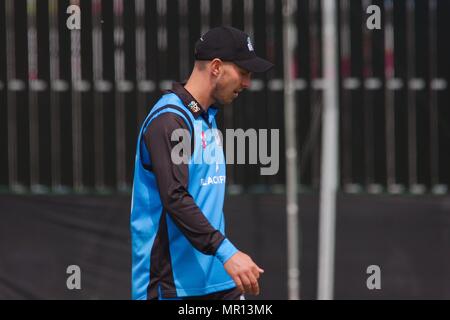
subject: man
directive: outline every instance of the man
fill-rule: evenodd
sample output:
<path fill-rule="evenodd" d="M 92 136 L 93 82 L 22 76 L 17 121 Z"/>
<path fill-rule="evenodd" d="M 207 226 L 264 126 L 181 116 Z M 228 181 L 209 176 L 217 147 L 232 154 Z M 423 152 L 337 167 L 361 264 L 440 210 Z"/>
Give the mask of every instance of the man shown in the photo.
<path fill-rule="evenodd" d="M 133 188 L 131 218 L 132 254 L 132 298 L 138 299 L 240 299 L 242 293 L 259 294 L 258 279 L 263 270 L 256 265 L 249 256 L 237 250 L 225 236 L 224 227 L 223 205 L 225 192 L 225 164 L 221 140 L 214 135 L 204 134 L 217 128 L 215 120 L 217 109 L 214 104 L 228 105 L 244 90 L 250 86 L 251 72 L 264 72 L 273 67 L 271 63 L 256 56 L 250 38 L 243 32 L 231 27 L 219 27 L 210 30 L 197 41 L 195 49 L 195 65 L 186 85 L 177 84 L 156 103 L 145 120 L 138 137 Z M 184 129 L 190 139 L 183 139 L 182 155 L 187 157 L 188 161 L 174 161 L 175 149 L 180 142 L 172 136 L 179 129 Z M 214 162 L 200 161 L 205 150 L 211 146 L 216 150 Z"/>

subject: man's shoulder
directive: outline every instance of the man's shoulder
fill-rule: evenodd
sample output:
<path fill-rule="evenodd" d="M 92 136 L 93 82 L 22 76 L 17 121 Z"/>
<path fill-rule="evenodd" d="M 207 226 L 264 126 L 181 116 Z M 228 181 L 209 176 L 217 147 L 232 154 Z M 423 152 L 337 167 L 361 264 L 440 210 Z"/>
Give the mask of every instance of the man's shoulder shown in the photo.
<path fill-rule="evenodd" d="M 181 128 L 185 129 L 189 129 L 189 128 L 182 116 L 174 112 L 170 112 L 170 110 L 168 110 L 160 114 L 155 117 L 149 124 L 145 131 L 148 132 L 151 130 L 162 130 L 166 131 L 169 130 L 173 130 Z"/>
<path fill-rule="evenodd" d="M 170 90 L 165 90 L 167 91 L 163 91 L 161 95 L 154 105 L 154 109 L 155 107 L 157 108 L 162 107 L 168 105 L 174 105 L 178 106 L 182 104 L 183 103 L 181 99 L 179 98 L 177 94 Z"/>

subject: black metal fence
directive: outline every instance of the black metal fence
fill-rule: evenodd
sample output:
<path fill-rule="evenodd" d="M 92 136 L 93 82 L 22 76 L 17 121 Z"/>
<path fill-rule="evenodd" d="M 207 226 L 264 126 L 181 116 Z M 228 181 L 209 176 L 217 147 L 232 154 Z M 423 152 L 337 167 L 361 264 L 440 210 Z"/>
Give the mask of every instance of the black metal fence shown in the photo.
<path fill-rule="evenodd" d="M 229 191 L 283 191 L 285 177 L 284 164 L 282 26 L 282 0 L 79 0 L 0 0 L 0 171 L 0 185 L 17 192 L 61 192 L 73 190 L 79 192 L 130 190 L 132 179 L 136 138 L 140 123 L 163 89 L 167 89 L 171 81 L 186 79 L 193 63 L 193 45 L 201 34 L 212 26 L 231 25 L 243 29 L 253 37 L 257 52 L 275 63 L 275 68 L 266 75 L 256 75 L 250 90 L 231 107 L 223 109 L 218 119 L 222 128 L 280 129 L 280 172 L 273 176 L 261 176 L 258 165 L 232 165 L 228 167 Z M 339 0 L 340 66 L 340 176 L 342 189 L 349 192 L 425 192 L 446 193 L 450 180 L 450 97 L 448 87 L 450 72 L 450 49 L 447 24 L 450 18 L 450 2 L 446 0 Z M 320 178 L 320 130 L 322 101 L 321 60 L 321 2 L 317 0 L 297 0 L 297 47 L 296 59 L 297 122 L 300 157 L 300 182 L 304 189 L 317 190 Z M 372 4 L 381 8 L 381 30 L 368 30 L 366 8 Z M 80 7 L 81 30 L 70 30 L 65 23 L 73 11 L 66 11 L 72 3 Z"/>

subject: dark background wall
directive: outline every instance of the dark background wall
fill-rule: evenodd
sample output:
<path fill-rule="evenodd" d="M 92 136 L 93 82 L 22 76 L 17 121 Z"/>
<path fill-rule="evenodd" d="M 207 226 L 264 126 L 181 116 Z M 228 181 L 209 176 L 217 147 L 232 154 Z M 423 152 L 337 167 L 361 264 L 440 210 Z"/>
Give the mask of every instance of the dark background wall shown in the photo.
<path fill-rule="evenodd" d="M 129 214 L 130 198 L 125 196 L 15 196 L 1 195 L 0 200 L 1 221 L 0 228 L 0 299 L 130 299 L 130 263 Z M 450 198 L 429 196 L 420 197 L 339 195 L 338 200 L 335 276 L 335 299 L 450 299 Z M 284 202 L 284 197 L 275 195 L 243 195 L 228 197 L 225 206 L 228 236 L 239 249 L 250 254 L 255 261 L 265 269 L 261 282 L 262 291 L 258 299 L 287 299 L 286 224 Z M 315 195 L 302 195 L 300 199 L 301 249 L 301 298 L 306 299 L 315 299 L 317 286 L 318 200 Z M 66 270 L 69 265 L 78 265 L 81 269 L 81 290 L 68 290 L 66 286 L 67 277 Z M 369 265 L 378 265 L 381 269 L 381 290 L 368 290 L 366 286 L 368 275 L 366 271 Z"/>

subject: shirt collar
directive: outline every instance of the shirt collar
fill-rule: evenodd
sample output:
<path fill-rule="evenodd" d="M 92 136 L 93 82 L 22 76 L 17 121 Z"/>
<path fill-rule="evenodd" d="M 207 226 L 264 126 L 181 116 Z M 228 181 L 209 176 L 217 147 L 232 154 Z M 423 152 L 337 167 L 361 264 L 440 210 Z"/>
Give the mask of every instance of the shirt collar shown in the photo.
<path fill-rule="evenodd" d="M 204 109 L 196 99 L 184 88 L 184 84 L 180 83 L 174 82 L 172 86 L 172 89 L 168 91 L 171 92 L 177 95 L 182 101 L 185 106 L 189 109 L 196 119 L 197 119 L 199 115 L 206 114 L 205 110 Z M 216 107 L 212 109 L 216 109 L 215 113 L 217 111 Z M 208 110 L 212 108 L 210 106 L 210 108 Z M 210 111 L 214 112 L 213 110 Z M 207 113 L 210 114 L 210 112 Z"/>

